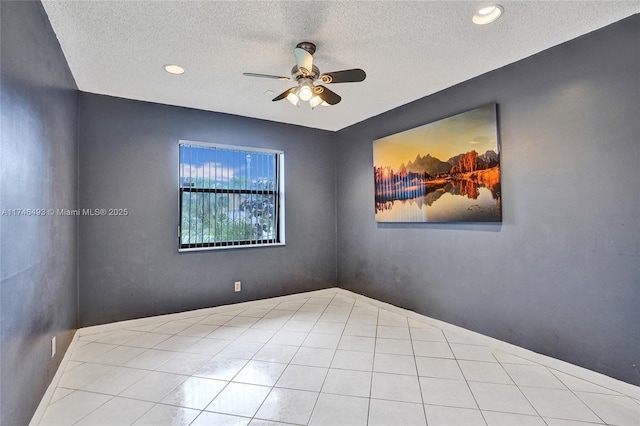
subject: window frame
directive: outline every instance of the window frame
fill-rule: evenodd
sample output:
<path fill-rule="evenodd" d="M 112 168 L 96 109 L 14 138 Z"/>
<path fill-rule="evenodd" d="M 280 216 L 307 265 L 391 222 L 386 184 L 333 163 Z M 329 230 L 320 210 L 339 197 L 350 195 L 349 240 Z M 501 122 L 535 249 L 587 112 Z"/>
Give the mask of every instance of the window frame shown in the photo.
<path fill-rule="evenodd" d="M 284 167 L 284 150 L 263 148 L 179 139 L 178 145 L 178 252 L 190 252 L 245 248 L 259 248 L 285 246 L 285 208 Z M 277 181 L 277 189 L 267 191 L 274 194 L 277 203 L 275 220 L 276 232 L 276 237 L 272 243 L 270 239 L 260 240 L 244 240 L 209 243 L 200 243 L 182 244 L 182 225 L 183 193 L 187 192 L 219 194 L 254 194 L 265 193 L 264 190 L 235 189 L 211 188 L 197 188 L 183 187 L 181 183 L 180 168 L 180 150 L 182 145 L 199 146 L 210 148 L 237 151 L 245 151 L 249 153 L 266 153 L 275 155 L 275 177 Z M 254 241 L 265 241 L 260 243 Z"/>

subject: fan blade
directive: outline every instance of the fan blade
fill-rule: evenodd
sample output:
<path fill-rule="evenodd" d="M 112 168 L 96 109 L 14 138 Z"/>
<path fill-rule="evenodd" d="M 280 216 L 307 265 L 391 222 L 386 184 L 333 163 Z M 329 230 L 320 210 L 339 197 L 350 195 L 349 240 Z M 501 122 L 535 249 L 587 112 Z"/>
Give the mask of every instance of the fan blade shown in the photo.
<path fill-rule="evenodd" d="M 293 87 L 284 92 L 273 99 L 271 100 L 274 101 L 278 101 L 286 98 L 289 94 L 297 89 L 297 86 L 296 86 L 294 87 Z"/>
<path fill-rule="evenodd" d="M 306 50 L 298 47 L 295 47 L 294 51 L 296 58 L 296 63 L 299 71 L 306 77 L 310 75 L 313 68 L 313 55 Z"/>
<path fill-rule="evenodd" d="M 288 77 L 271 75 L 252 73 L 243 73 L 244 76 L 254 77 L 263 78 L 275 79 L 283 81 L 291 81 L 291 78 Z"/>
<path fill-rule="evenodd" d="M 319 78 L 326 84 L 336 83 L 355 82 L 360 82 L 366 79 L 366 73 L 361 69 L 348 69 L 350 70 L 337 71 L 333 72 L 323 73 Z"/>
<path fill-rule="evenodd" d="M 317 85 L 319 86 L 314 86 L 314 91 L 317 96 L 325 102 L 330 105 L 335 105 L 341 101 L 341 97 L 332 91 L 321 85 Z"/>

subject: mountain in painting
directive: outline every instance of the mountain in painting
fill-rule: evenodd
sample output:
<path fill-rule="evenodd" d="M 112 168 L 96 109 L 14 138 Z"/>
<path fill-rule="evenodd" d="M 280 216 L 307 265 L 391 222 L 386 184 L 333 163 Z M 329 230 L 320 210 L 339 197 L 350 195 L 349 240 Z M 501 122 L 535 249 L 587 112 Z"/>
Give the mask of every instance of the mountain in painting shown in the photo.
<path fill-rule="evenodd" d="M 423 173 L 425 172 L 432 176 L 437 175 L 441 173 L 447 173 L 452 169 L 452 164 L 447 163 L 442 161 L 435 157 L 432 157 L 429 153 L 422 157 L 418 154 L 414 161 L 409 161 L 406 166 L 407 171 L 412 172 L 419 173 Z"/>

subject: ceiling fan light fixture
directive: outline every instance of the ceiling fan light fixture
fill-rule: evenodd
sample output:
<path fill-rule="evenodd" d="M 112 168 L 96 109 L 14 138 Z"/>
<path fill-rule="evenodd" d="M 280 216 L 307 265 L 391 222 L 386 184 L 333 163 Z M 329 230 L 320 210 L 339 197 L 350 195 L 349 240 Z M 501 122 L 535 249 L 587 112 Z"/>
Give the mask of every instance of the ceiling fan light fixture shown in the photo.
<path fill-rule="evenodd" d="M 310 101 L 309 100 L 312 109 L 323 103 L 322 99 L 318 96 L 316 95 L 311 98 Z"/>
<path fill-rule="evenodd" d="M 168 64 L 163 67 L 165 71 L 171 74 L 176 75 L 181 75 L 185 73 L 185 69 L 182 67 L 178 65 L 174 64 Z"/>
<path fill-rule="evenodd" d="M 314 93 L 312 88 L 310 84 L 307 82 L 303 82 L 300 86 L 298 93 L 299 98 L 303 101 L 310 101 L 312 98 Z"/>
<path fill-rule="evenodd" d="M 299 97 L 296 93 L 296 91 L 291 91 L 286 97 L 286 98 L 291 104 L 295 106 L 299 106 L 299 102 L 300 98 Z"/>
<path fill-rule="evenodd" d="M 472 19 L 473 22 L 478 25 L 483 25 L 491 23 L 497 20 L 502 15 L 504 10 L 502 6 L 497 4 L 495 5 L 484 6 L 476 10 L 476 11 Z"/>

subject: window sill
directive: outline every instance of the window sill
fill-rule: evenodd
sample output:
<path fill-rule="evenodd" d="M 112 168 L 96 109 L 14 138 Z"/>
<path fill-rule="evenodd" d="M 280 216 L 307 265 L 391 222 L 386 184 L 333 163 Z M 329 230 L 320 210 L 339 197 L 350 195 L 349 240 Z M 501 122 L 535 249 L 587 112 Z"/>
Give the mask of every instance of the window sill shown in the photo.
<path fill-rule="evenodd" d="M 256 244 L 234 245 L 222 246 L 208 247 L 186 248 L 179 248 L 178 251 L 179 253 L 194 252 L 206 251 L 217 250 L 240 249 L 251 248 L 261 248 L 276 247 L 285 246 L 285 243 L 275 243 L 271 244 Z"/>

